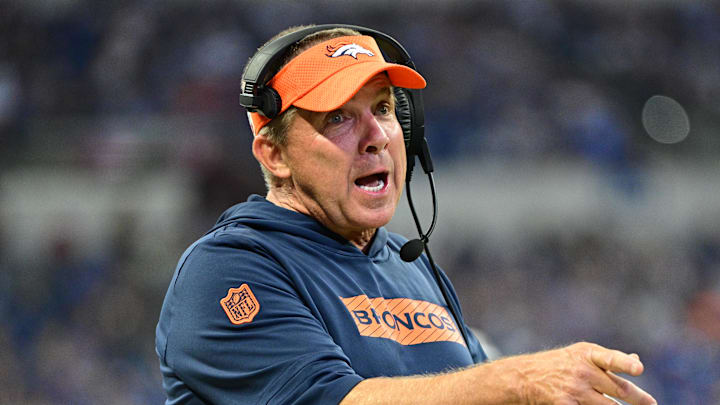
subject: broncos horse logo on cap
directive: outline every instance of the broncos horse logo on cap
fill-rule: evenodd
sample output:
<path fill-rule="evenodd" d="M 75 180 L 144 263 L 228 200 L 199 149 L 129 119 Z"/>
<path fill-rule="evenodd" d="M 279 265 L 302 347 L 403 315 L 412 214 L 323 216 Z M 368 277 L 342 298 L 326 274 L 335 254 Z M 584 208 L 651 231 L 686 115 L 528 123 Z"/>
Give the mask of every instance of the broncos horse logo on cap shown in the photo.
<path fill-rule="evenodd" d="M 374 56 L 374 53 L 367 49 L 366 49 L 359 45 L 354 43 L 336 46 L 328 45 L 326 48 L 328 52 L 326 56 L 334 58 L 346 55 L 350 56 L 356 59 L 358 54 L 365 54 L 371 57 Z"/>

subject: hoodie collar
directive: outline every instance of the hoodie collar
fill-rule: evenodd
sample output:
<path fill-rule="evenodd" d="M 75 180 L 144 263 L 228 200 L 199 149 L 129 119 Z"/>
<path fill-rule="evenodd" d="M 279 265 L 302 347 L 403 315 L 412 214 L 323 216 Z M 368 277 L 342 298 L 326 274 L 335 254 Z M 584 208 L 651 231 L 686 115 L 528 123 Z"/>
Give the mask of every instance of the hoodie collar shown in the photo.
<path fill-rule="evenodd" d="M 247 202 L 234 205 L 222 214 L 215 225 L 208 233 L 232 224 L 241 224 L 255 229 L 273 231 L 278 231 L 317 242 L 331 249 L 336 250 L 346 255 L 367 256 L 345 238 L 327 228 L 315 219 L 307 215 L 278 206 L 259 195 L 253 194 L 248 198 Z M 388 232 L 384 227 L 380 227 L 376 231 L 369 248 L 367 257 L 374 261 L 387 259 L 390 250 L 386 249 L 388 238 Z"/>

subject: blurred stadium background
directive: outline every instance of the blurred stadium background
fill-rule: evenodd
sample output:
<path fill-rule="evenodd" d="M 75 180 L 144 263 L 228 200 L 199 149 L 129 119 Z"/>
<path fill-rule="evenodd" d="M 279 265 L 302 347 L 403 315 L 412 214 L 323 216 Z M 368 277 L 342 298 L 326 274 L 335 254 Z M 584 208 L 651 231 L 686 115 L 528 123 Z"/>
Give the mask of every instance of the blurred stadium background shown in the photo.
<path fill-rule="evenodd" d="M 4 404 L 160 404 L 164 399 L 154 348 L 154 329 L 162 299 L 179 255 L 226 207 L 264 189 L 259 170 L 249 151 L 251 137 L 237 98 L 241 68 L 256 46 L 289 25 L 339 22 L 365 25 L 389 33 L 405 45 L 430 84 L 425 93 L 428 139 L 434 155 L 441 212 L 431 244 L 435 256 L 456 284 L 467 320 L 485 333 L 503 355 L 539 350 L 583 339 L 641 354 L 648 370 L 638 381 L 663 404 L 720 404 L 720 7 L 717 2 L 693 1 L 325 1 L 155 0 L 151 1 L 21 0 L 0 2 L 0 402 Z M 646 99 L 658 94 L 673 98 L 685 108 L 692 128 L 684 141 L 672 144 L 658 143 L 645 132 L 641 116 Z M 411 237 L 415 234 L 404 200 L 390 227 Z M 429 221 L 426 180 L 417 175 L 412 191 Z M 674 125 L 671 116 L 659 115 L 660 125 Z"/>

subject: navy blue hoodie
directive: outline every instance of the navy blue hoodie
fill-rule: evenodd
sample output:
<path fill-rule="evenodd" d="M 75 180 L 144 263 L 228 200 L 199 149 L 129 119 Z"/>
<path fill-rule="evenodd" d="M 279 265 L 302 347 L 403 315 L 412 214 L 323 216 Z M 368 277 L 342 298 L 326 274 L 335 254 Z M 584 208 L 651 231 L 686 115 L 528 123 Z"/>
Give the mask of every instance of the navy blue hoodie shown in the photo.
<path fill-rule="evenodd" d="M 187 249 L 180 260 L 165 298 L 157 328 L 156 342 L 168 404 L 231 403 L 254 404 L 314 404 L 338 403 L 354 386 L 365 378 L 381 376 L 403 376 L 448 371 L 483 361 L 486 357 L 474 335 L 466 327 L 470 348 L 466 346 L 435 282 L 426 257 L 407 264 L 399 258 L 399 250 L 406 239 L 378 228 L 367 255 L 308 216 L 276 206 L 258 195 L 225 211 L 211 231 Z M 451 291 L 451 298 L 457 302 L 455 292 Z"/>

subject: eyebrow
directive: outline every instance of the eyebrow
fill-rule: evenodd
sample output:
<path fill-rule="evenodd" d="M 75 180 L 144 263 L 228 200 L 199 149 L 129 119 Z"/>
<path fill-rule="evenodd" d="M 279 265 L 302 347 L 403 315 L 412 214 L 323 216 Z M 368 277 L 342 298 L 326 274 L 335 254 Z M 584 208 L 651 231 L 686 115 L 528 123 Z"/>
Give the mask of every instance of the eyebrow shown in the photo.
<path fill-rule="evenodd" d="M 382 95 L 380 94 L 386 95 L 390 95 L 392 86 L 390 86 L 389 85 L 382 88 L 380 88 L 376 94 L 377 95 Z"/>
<path fill-rule="evenodd" d="M 388 86 L 383 87 L 378 90 L 375 95 L 376 100 L 377 99 L 381 97 L 384 97 L 390 100 L 393 107 L 396 105 L 396 98 L 393 90 L 393 86 L 392 85 L 388 85 Z"/>
<path fill-rule="evenodd" d="M 392 88 L 392 86 L 387 86 L 380 89 L 379 90 L 376 94 L 376 98 L 383 96 L 392 101 L 392 102 L 393 107 L 396 103 L 395 102 L 395 97 L 394 92 Z"/>

